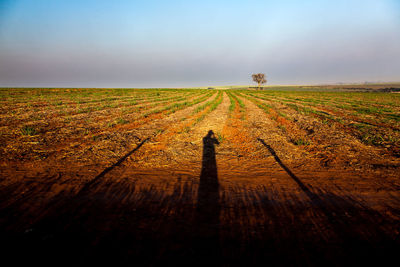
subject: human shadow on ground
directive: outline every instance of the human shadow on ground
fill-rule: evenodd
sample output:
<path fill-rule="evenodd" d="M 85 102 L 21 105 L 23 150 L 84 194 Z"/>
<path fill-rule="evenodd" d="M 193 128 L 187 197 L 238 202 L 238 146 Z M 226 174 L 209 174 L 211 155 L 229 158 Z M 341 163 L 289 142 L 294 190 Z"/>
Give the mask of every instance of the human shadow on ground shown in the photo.
<path fill-rule="evenodd" d="M 213 131 L 209 130 L 207 134 L 203 139 L 203 146 L 202 165 L 200 177 L 200 182 L 198 190 L 196 213 L 195 222 L 197 230 L 197 233 L 194 239 L 194 249 L 198 260 L 203 260 L 207 258 L 219 258 L 219 238 L 220 216 L 221 208 L 220 203 L 219 188 L 217 164 L 216 160 L 215 145 L 220 145 Z"/>
<path fill-rule="evenodd" d="M 69 190 L 70 194 L 54 195 L 54 201 L 30 212 L 44 193 L 52 192 L 51 184 L 35 194 L 6 209 L 7 203 L 0 201 L 0 248 L 4 256 L 3 261 L 25 264 L 37 263 L 43 266 L 53 266 L 55 262 L 69 266 L 125 266 L 129 265 L 146 266 L 202 266 L 206 265 L 221 266 L 355 266 L 376 264 L 384 265 L 397 257 L 400 246 L 398 231 L 400 225 L 398 220 L 365 202 L 358 192 L 310 177 L 305 181 L 300 180 L 307 175 L 288 168 L 271 146 L 266 146 L 277 162 L 289 175 L 266 171 L 258 183 L 246 183 L 247 178 L 258 179 L 250 169 L 243 177 L 224 176 L 225 187 L 221 187 L 221 170 L 217 168 L 216 146 L 218 142 L 211 131 L 203 139 L 203 154 L 201 170 L 186 172 L 167 168 L 142 174 L 135 172 L 120 177 L 109 173 L 77 196 L 74 190 Z M 281 177 L 282 181 L 268 183 L 269 178 Z M 34 224 L 29 223 L 29 217 L 39 217 Z M 168 177 L 164 180 L 147 180 L 148 178 Z M 24 212 L 24 217 L 14 216 Z M 240 178 L 246 178 L 242 183 Z"/>
<path fill-rule="evenodd" d="M 218 145 L 219 143 L 211 129 L 203 139 L 203 148 L 202 165 L 200 177 L 200 182 L 198 192 L 198 204 L 197 208 L 198 212 L 199 220 L 201 220 L 208 224 L 218 224 L 219 212 L 220 209 L 219 204 L 219 188 L 217 167 L 215 151 L 215 145 Z"/>

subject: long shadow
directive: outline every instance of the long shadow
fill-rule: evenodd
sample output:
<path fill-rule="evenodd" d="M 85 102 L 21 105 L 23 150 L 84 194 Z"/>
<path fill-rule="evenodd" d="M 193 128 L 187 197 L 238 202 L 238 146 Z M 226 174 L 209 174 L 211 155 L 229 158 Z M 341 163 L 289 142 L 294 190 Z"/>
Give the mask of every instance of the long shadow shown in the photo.
<path fill-rule="evenodd" d="M 326 216 L 328 222 L 340 239 L 343 240 L 343 246 L 349 251 L 353 251 L 354 247 L 366 247 L 370 249 L 369 239 L 368 234 L 371 230 L 369 225 L 374 225 L 374 229 L 376 226 L 376 221 L 384 221 L 382 215 L 348 196 L 344 197 L 327 192 L 321 195 L 321 196 L 313 192 L 286 166 L 283 163 L 272 148 L 261 139 L 257 138 L 270 152 L 274 157 L 276 161 L 289 175 L 299 186 L 308 197 L 314 210 L 319 211 Z M 377 234 L 381 239 L 377 241 L 372 239 L 372 242 L 384 243 L 383 250 L 378 252 L 384 254 L 386 249 L 391 250 L 398 245 L 394 244 L 390 237 L 388 238 L 384 232 L 382 232 Z M 359 249 L 360 255 L 364 253 L 363 249 Z M 370 250 L 369 253 L 376 253 L 376 251 Z M 359 229 L 363 229 L 358 232 Z"/>
<path fill-rule="evenodd" d="M 127 265 L 150 266 L 168 265 L 181 266 L 193 265 L 234 266 L 317 266 L 370 265 L 376 260 L 379 265 L 389 265 L 389 260 L 397 260 L 400 243 L 398 236 L 399 222 L 387 215 L 382 215 L 348 195 L 334 193 L 306 185 L 279 159 L 273 148 L 268 149 L 277 162 L 304 191 L 306 197 L 290 190 L 281 196 L 277 195 L 275 189 L 262 184 L 255 187 L 238 185 L 227 188 L 220 196 L 215 147 L 218 143 L 211 130 L 203 139 L 203 158 L 199 187 L 197 178 L 191 175 L 179 179 L 167 169 L 157 175 L 171 177 L 170 181 L 155 185 L 151 183 L 136 185 L 136 179 L 120 179 L 116 182 L 100 179 L 113 168 L 108 168 L 97 176 L 98 183 L 91 187 L 84 198 L 76 198 L 74 193 L 69 197 L 61 195 L 60 204 L 48 205 L 42 209 L 47 215 L 33 225 L 13 215 L 26 211 L 26 203 L 37 203 L 36 198 L 28 199 L 2 216 L 0 208 L 0 248 L 6 258 L 22 264 L 36 262 L 44 266 L 52 266 L 62 258 L 65 266 L 78 265 L 101 265 L 123 266 Z M 112 166 L 117 166 L 140 147 L 137 147 Z M 1 219 L 7 219 L 11 228 L 2 228 Z"/>
<path fill-rule="evenodd" d="M 219 144 L 218 140 L 215 137 L 214 133 L 211 129 L 203 139 L 203 146 L 202 167 L 200 177 L 200 182 L 198 192 L 196 215 L 196 230 L 197 234 L 195 247 L 196 253 L 200 260 L 204 260 L 204 258 L 218 258 L 219 250 L 219 241 L 220 213 L 221 209 L 219 191 L 218 173 L 216 161 L 215 146 Z"/>
<path fill-rule="evenodd" d="M 276 161 L 288 174 L 299 186 L 308 197 L 313 201 L 319 197 L 312 192 L 310 190 L 304 183 L 302 183 L 300 179 L 285 165 L 284 164 L 277 155 L 273 148 L 267 144 L 265 143 L 263 139 L 258 138 L 258 142 L 259 140 L 269 151 L 275 159 Z"/>
<path fill-rule="evenodd" d="M 108 167 L 105 169 L 98 175 L 92 180 L 84 185 L 82 189 L 78 192 L 77 196 L 81 196 L 83 194 L 87 193 L 90 188 L 95 184 L 96 184 L 108 173 L 118 166 L 123 162 L 130 156 L 140 148 L 143 144 L 149 140 L 149 138 L 146 138 L 132 150 L 130 151 L 122 157 L 115 163 L 109 167 Z"/>
<path fill-rule="evenodd" d="M 200 183 L 198 193 L 198 210 L 201 215 L 205 218 L 205 222 L 213 222 L 218 217 L 215 211 L 215 207 L 218 207 L 219 199 L 219 188 L 217 168 L 216 161 L 215 148 L 215 144 L 219 144 L 218 140 L 216 139 L 212 130 L 210 130 L 207 135 L 203 139 L 203 146 L 202 167 L 200 177 Z"/>
<path fill-rule="evenodd" d="M 341 201 L 337 198 L 332 197 L 332 199 L 324 198 L 324 199 L 319 196 L 311 191 L 280 159 L 272 147 L 265 143 L 263 139 L 257 138 L 270 152 L 274 157 L 276 161 L 288 174 L 299 186 L 302 190 L 307 196 L 314 207 L 318 207 L 328 219 L 330 221 L 337 221 L 332 214 L 340 213 L 344 213 L 340 207 Z M 342 227 L 343 225 L 339 226 Z"/>

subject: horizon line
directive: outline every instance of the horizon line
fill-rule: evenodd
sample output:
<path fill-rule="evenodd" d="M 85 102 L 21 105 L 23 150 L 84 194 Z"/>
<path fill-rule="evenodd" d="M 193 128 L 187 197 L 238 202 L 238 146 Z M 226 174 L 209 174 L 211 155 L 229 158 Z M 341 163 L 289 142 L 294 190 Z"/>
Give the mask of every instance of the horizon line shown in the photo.
<path fill-rule="evenodd" d="M 211 88 L 215 89 L 229 87 L 239 87 L 237 88 L 246 87 L 259 87 L 259 86 L 252 84 L 246 85 L 216 85 L 218 86 L 212 85 L 204 86 L 168 87 L 115 87 L 85 86 L 39 86 L 0 86 L 0 89 L 9 89 L 13 88 L 18 89 L 30 88 L 34 89 L 38 88 L 49 89 L 55 89 L 59 88 L 66 89 L 74 89 L 78 88 L 85 89 L 192 89 L 190 88 L 197 89 L 204 89 Z M 288 87 L 305 86 L 332 86 L 361 85 L 369 86 L 374 85 L 381 85 L 400 84 L 400 81 L 386 81 L 382 82 L 340 82 L 326 83 L 294 84 L 277 84 L 261 85 L 260 87 L 283 87 L 288 86 Z"/>

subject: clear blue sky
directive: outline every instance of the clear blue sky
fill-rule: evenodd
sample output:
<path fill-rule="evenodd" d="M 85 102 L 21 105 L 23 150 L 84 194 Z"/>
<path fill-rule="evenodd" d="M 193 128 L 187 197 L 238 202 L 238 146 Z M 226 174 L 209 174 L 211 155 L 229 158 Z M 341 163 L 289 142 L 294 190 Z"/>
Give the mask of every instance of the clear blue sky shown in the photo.
<path fill-rule="evenodd" d="M 250 84 L 252 72 L 263 72 L 267 74 L 269 84 L 299 84 L 376 81 L 400 81 L 400 0 L 295 0 L 219 0 L 186 1 L 172 0 L 130 0 L 0 0 L 0 86 L 143 87 L 173 87 L 219 85 Z"/>

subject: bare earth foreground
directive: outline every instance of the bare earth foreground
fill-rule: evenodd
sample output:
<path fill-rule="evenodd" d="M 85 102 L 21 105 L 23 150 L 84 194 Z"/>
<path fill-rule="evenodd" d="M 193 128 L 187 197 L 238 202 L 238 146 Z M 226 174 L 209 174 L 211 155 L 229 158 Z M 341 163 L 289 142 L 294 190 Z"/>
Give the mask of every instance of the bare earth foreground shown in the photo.
<path fill-rule="evenodd" d="M 38 263 L 42 265 L 67 266 L 123 265 L 136 266 L 204 265 L 211 266 L 296 265 L 384 265 L 396 259 L 400 250 L 400 167 L 399 132 L 400 96 L 362 93 L 351 95 L 312 93 L 269 93 L 248 91 L 164 90 L 2 89 L 0 112 L 0 234 L 2 261 L 16 265 Z"/>

